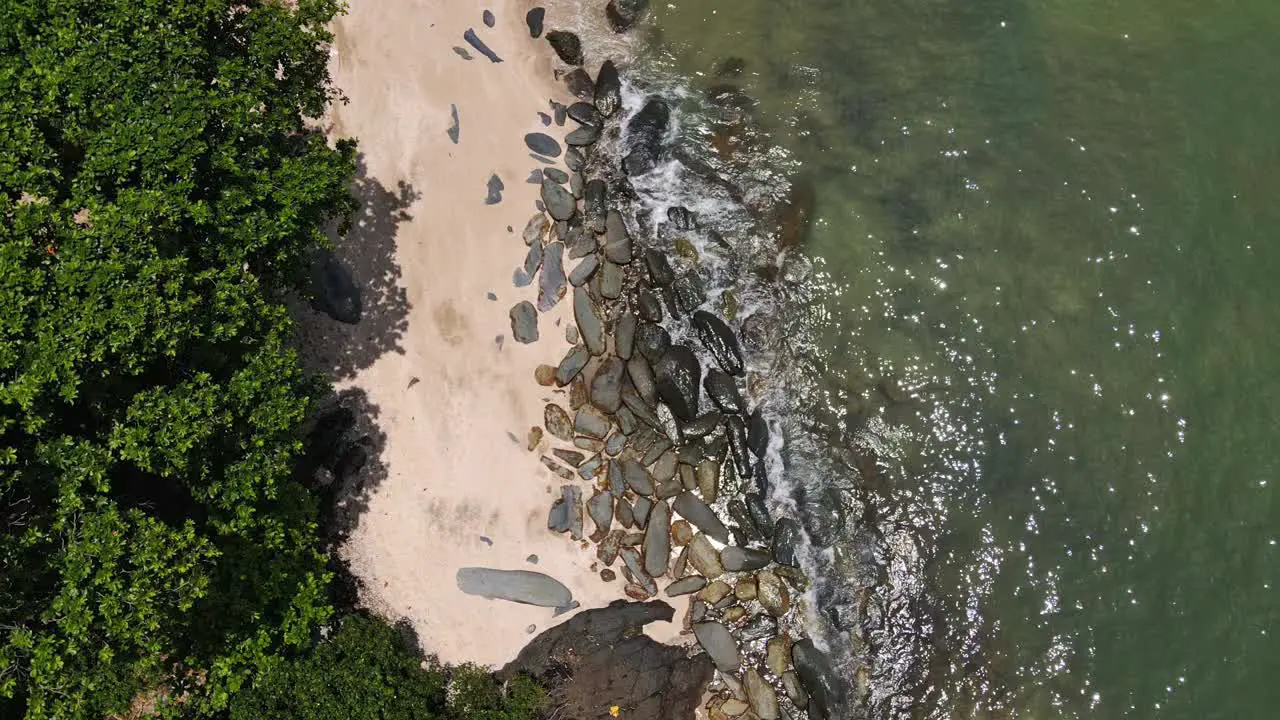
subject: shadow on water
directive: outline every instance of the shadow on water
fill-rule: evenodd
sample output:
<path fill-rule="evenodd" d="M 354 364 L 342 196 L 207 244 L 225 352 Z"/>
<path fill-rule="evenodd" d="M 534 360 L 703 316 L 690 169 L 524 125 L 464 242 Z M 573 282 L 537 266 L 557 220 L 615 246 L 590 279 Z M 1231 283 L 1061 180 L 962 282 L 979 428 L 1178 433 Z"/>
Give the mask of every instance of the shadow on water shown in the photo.
<path fill-rule="evenodd" d="M 405 210 L 422 196 L 412 185 L 401 181 L 393 191 L 368 173 L 364 158 L 357 158 L 357 171 L 352 183 L 352 193 L 359 203 L 359 208 L 345 228 L 335 228 L 330 233 L 336 259 L 346 270 L 359 292 L 358 308 L 359 322 L 352 324 L 342 323 L 300 303 L 294 308 L 302 330 L 302 342 L 309 366 L 336 381 L 348 380 L 389 352 L 404 354 L 401 342 L 408 325 L 408 314 L 411 308 L 406 289 L 401 285 L 402 271 L 396 259 L 397 235 L 401 224 L 413 218 Z"/>

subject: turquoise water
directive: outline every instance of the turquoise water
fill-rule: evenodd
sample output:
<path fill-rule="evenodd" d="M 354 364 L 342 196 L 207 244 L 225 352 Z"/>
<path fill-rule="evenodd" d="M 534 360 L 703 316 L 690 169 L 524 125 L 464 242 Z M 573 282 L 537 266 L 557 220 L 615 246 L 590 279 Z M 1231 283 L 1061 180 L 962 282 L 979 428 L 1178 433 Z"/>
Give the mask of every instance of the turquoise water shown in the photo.
<path fill-rule="evenodd" d="M 1280 4 L 1258 0 L 967 0 L 678 0 L 655 4 L 649 38 L 654 56 L 704 89 L 730 84 L 752 98 L 750 148 L 783 147 L 793 184 L 811 191 L 813 211 L 802 251 L 813 261 L 799 323 L 814 341 L 805 375 L 795 381 L 833 455 L 878 459 L 877 471 L 856 477 L 883 533 L 888 581 L 870 607 L 870 703 L 881 717 L 1265 718 L 1280 715 L 1279 504 L 1274 454 L 1280 386 Z M 742 74 L 722 71 L 728 58 L 741 58 Z"/>

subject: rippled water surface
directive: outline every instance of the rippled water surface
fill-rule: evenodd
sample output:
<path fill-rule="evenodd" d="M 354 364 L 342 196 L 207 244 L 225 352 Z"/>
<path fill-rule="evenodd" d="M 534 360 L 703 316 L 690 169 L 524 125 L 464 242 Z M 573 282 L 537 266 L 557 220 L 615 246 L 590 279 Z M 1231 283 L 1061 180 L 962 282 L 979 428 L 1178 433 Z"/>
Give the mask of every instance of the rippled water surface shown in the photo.
<path fill-rule="evenodd" d="M 805 312 L 793 319 L 795 414 L 788 426 L 790 472 L 850 490 L 852 522 L 876 524 L 881 585 L 859 620 L 871 640 L 870 701 L 878 717 L 1268 718 L 1280 713 L 1279 505 L 1275 474 L 1280 386 L 1280 4 L 1265 0 L 678 0 L 655 4 L 647 39 L 649 60 L 688 77 L 697 89 L 745 106 L 756 136 L 720 133 L 707 139 L 745 173 L 771 162 L 791 180 L 795 212 L 809 217 L 802 253 L 813 261 L 793 298 Z"/>

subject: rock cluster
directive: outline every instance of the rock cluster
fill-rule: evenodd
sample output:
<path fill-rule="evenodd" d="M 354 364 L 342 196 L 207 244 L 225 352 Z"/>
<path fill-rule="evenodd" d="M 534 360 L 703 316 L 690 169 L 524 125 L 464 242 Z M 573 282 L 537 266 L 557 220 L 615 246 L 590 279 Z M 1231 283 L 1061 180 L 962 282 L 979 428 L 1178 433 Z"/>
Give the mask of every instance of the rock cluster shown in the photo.
<path fill-rule="evenodd" d="M 620 75 L 612 60 L 603 62 L 592 80 L 578 36 L 554 29 L 545 35 L 562 61 L 575 67 L 563 77 L 580 102 L 556 108 L 558 119 L 577 123 L 564 138 L 564 162 L 572 172 L 541 170 L 541 210 L 530 219 L 521 235 L 527 248 L 523 273 L 530 280 L 540 267 L 538 310 L 546 311 L 570 292 L 576 332 L 567 333 L 573 344 L 556 367 L 538 368 L 537 381 L 564 389 L 568 403 L 549 403 L 544 411 L 546 438 L 572 446 L 542 450 L 541 463 L 565 482 L 548 512 L 548 530 L 595 543 L 602 580 L 619 582 L 623 595 L 641 602 L 663 595 L 687 603 L 682 622 L 718 673 L 717 690 L 707 707 L 710 717 L 780 718 L 785 708 L 806 710 L 811 718 L 832 718 L 840 703 L 839 687 L 824 655 L 798 633 L 795 609 L 808 583 L 798 564 L 806 529 L 794 519 L 770 517 L 766 463 L 771 434 L 767 418 L 742 390 L 750 361 L 731 322 L 709 310 L 698 269 L 656 238 L 644 236 L 628 220 L 631 179 L 651 172 L 669 159 L 670 102 L 651 96 L 629 117 L 622 107 Z M 609 19 L 621 32 L 642 15 L 648 3 L 617 0 L 609 5 Z M 544 133 L 531 133 L 525 143 L 540 156 L 560 157 L 561 144 Z M 674 227 L 690 230 L 699 222 L 687 209 L 675 207 L 667 217 Z M 577 263 L 566 274 L 560 264 L 565 253 Z M 593 696 L 580 695 L 584 716 Z M 524 320 L 529 307 L 512 316 Z M 674 712 L 660 717 L 692 717 Z"/>

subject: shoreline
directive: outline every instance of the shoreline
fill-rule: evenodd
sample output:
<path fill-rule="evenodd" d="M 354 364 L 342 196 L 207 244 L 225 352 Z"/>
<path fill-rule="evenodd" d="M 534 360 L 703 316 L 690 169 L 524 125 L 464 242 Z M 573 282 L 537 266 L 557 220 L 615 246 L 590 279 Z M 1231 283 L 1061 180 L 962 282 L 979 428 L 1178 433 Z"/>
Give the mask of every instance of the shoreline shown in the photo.
<path fill-rule="evenodd" d="M 674 619 L 644 628 L 653 639 L 704 652 L 719 669 L 699 712 L 778 718 L 781 707 L 829 718 L 845 701 L 829 660 L 806 632 L 811 587 L 804 569 L 805 531 L 795 519 L 770 516 L 781 443 L 758 393 L 760 329 L 743 345 L 725 297 L 726 266 L 712 272 L 700 264 L 749 261 L 711 251 L 731 245 L 665 186 L 692 171 L 695 195 L 708 182 L 727 187 L 712 165 L 676 148 L 677 111 L 671 100 L 624 82 L 613 61 L 631 41 L 605 9 L 571 1 L 546 12 L 543 38 L 531 38 L 522 2 L 498 2 L 482 26 L 480 8 L 447 8 L 426 28 L 409 20 L 418 8 L 408 0 L 358 7 L 335 23 L 333 78 L 349 99 L 330 113 L 330 135 L 359 137 L 365 175 L 398 184 L 389 204 L 396 222 L 357 217 L 355 235 L 368 225 L 392 228 L 392 264 L 371 272 L 402 292 L 403 316 L 371 326 L 393 331 L 389 351 L 350 372 L 338 390 L 357 394 L 383 434 L 373 443 L 382 473 L 366 473 L 348 512 L 355 521 L 339 553 L 362 583 L 361 602 L 390 620 L 408 620 L 425 649 L 445 661 L 498 665 L 513 659 L 534 633 L 615 600 L 660 600 L 677 609 Z M 347 243 L 338 257 L 359 267 L 364 245 Z M 585 48 L 576 31 L 584 29 L 606 49 Z M 747 248 L 758 255 L 778 241 Z"/>
<path fill-rule="evenodd" d="M 309 348 L 343 348 L 314 354 L 312 364 L 331 373 L 340 396 L 353 398 L 369 421 L 361 430 L 375 437 L 379 468 L 363 470 L 350 513 L 353 526 L 339 554 L 362 584 L 360 602 L 391 620 L 408 620 L 426 650 L 444 661 L 500 665 L 513 659 L 533 634 L 573 616 L 574 610 L 555 616 L 552 609 L 472 597 L 458 590 L 456 572 L 466 566 L 544 572 L 567 585 L 580 609 L 603 607 L 621 593 L 599 580 L 595 554 L 546 531 L 546 506 L 561 481 L 525 445 L 531 427 L 542 425 L 544 404 L 565 394 L 535 385 L 535 368 L 560 361 L 573 311 L 565 300 L 539 318 L 540 341 L 525 346 L 511 338 L 510 307 L 522 300 L 536 302 L 537 284 L 513 289 L 509 273 L 519 262 L 520 234 L 537 198 L 537 187 L 525 182 L 531 163 L 522 135 L 544 129 L 537 113 L 552 113 L 547 99 L 573 100 L 553 78 L 551 49 L 529 35 L 524 12 L 535 3 L 506 0 L 489 3 L 496 27 L 485 27 L 479 6 L 459 2 L 431 9 L 409 0 L 355 3 L 336 22 L 330 73 L 347 101 L 335 104 L 326 120 L 330 138 L 357 137 L 362 166 L 363 207 L 336 253 L 363 287 L 376 290 L 357 326 L 318 317 L 303 331 Z M 500 64 L 482 57 L 462 36 L 469 28 L 503 60 Z M 656 622 L 648 631 L 659 640 L 674 640 L 679 626 Z M 502 202 L 485 205 L 490 176 L 502 179 Z M 451 106 L 457 107 L 458 144 L 450 140 Z M 546 27 L 553 27 L 555 8 L 548 8 Z M 456 44 L 473 57 L 465 61 L 453 48 Z M 366 359 L 358 349 L 375 348 Z"/>

